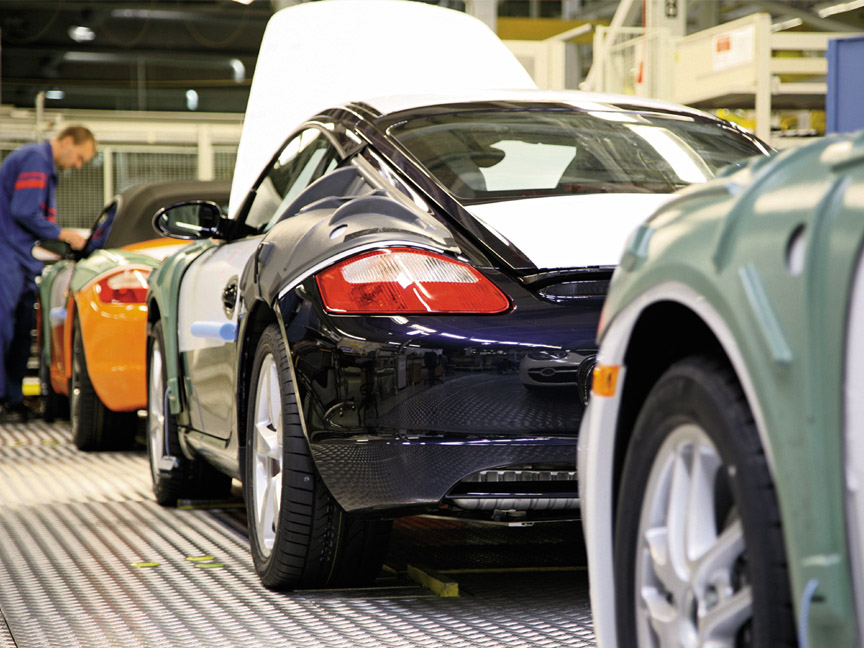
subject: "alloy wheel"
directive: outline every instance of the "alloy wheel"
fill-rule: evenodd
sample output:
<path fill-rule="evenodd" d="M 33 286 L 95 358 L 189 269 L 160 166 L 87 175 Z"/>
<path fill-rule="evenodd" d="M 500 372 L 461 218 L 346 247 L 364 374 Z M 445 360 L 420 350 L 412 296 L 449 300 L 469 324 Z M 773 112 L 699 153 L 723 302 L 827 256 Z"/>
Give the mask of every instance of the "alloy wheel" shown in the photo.
<path fill-rule="evenodd" d="M 283 460 L 282 437 L 282 402 L 279 377 L 276 364 L 272 353 L 263 358 L 259 372 L 253 414 L 252 439 L 251 450 L 254 454 L 252 479 L 254 518 L 260 550 L 263 556 L 268 557 L 274 545 L 281 504 Z"/>
<path fill-rule="evenodd" d="M 154 339 L 151 346 L 150 367 L 148 391 L 148 447 L 150 454 L 150 461 L 151 471 L 154 481 L 159 477 L 159 467 L 162 459 L 165 455 L 166 440 L 164 399 L 165 391 L 163 377 L 163 364 L 161 349 L 158 340 Z"/>
<path fill-rule="evenodd" d="M 685 424 L 672 431 L 655 457 L 647 485 L 640 518 L 636 564 L 637 630 L 640 646 L 735 646 L 741 630 L 752 617 L 752 590 L 746 579 L 745 546 L 743 528 L 729 490 L 723 463 L 717 450 L 705 432 L 697 425 Z"/>

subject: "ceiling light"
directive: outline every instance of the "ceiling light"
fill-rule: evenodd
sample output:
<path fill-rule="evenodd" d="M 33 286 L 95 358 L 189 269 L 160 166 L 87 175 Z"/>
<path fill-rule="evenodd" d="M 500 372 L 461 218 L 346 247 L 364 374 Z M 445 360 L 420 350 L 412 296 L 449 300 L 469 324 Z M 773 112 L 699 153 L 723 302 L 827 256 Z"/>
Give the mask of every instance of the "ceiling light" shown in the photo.
<path fill-rule="evenodd" d="M 65 98 L 65 92 L 59 89 L 53 89 L 45 92 L 44 95 L 46 99 L 53 100 L 61 100 Z"/>
<path fill-rule="evenodd" d="M 246 72 L 244 64 L 240 60 L 236 58 L 232 58 L 229 62 L 233 72 L 233 80 L 238 83 L 245 81 L 245 72 Z"/>
<path fill-rule="evenodd" d="M 79 43 L 84 42 L 89 42 L 95 40 L 95 33 L 88 27 L 81 25 L 76 25 L 74 26 L 70 26 L 67 33 L 72 40 Z"/>
<path fill-rule="evenodd" d="M 194 89 L 190 89 L 185 92 L 186 102 L 186 106 L 188 110 L 193 111 L 197 110 L 198 106 L 199 98 L 198 93 Z"/>
<path fill-rule="evenodd" d="M 234 2 L 237 2 L 241 4 L 248 5 L 252 3 L 254 1 L 252 0 L 234 0 Z"/>
<path fill-rule="evenodd" d="M 828 16 L 851 11 L 857 9 L 864 8 L 864 0 L 854 0 L 838 4 L 837 4 L 826 7 L 818 11 L 817 13 L 820 18 L 824 18 Z"/>
<path fill-rule="evenodd" d="M 770 30 L 775 33 L 781 31 L 794 28 L 799 26 L 803 24 L 803 20 L 800 18 L 793 18 L 791 19 L 777 23 L 771 25 Z"/>

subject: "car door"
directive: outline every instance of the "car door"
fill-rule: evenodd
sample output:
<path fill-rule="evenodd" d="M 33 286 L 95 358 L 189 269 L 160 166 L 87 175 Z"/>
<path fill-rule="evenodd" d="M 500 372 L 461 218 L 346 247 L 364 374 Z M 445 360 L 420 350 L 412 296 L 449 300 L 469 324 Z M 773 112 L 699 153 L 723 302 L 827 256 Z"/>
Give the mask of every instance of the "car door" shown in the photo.
<path fill-rule="evenodd" d="M 192 262 L 184 275 L 180 288 L 178 310 L 178 346 L 185 370 L 190 421 L 193 428 L 216 437 L 228 438 L 233 431 L 236 385 L 234 373 L 238 308 L 238 281 L 248 260 L 255 252 L 264 234 L 284 215 L 284 210 L 305 187 L 338 164 L 341 155 L 322 129 L 310 126 L 289 139 L 264 172 L 254 191 L 254 199 L 245 215 L 241 217 L 254 233 L 244 238 L 212 247 Z"/>

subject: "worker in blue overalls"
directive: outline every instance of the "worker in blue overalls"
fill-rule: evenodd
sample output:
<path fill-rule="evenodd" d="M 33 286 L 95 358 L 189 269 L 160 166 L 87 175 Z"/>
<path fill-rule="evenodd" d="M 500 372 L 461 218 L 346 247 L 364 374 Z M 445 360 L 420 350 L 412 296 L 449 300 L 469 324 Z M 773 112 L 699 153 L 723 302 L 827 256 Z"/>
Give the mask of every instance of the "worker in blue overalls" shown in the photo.
<path fill-rule="evenodd" d="M 69 126 L 49 141 L 22 146 L 7 157 L 0 168 L 0 421 L 11 422 L 26 421 L 28 413 L 23 401 L 22 385 L 30 351 L 30 340 L 36 291 L 35 277 L 40 273 L 43 264 L 32 256 L 31 249 L 36 240 L 59 239 L 66 241 L 75 249 L 81 249 L 87 240 L 75 230 L 61 228 L 56 221 L 56 206 L 54 193 L 59 171 L 74 168 L 79 169 L 96 155 L 96 141 L 91 131 L 83 126 Z"/>

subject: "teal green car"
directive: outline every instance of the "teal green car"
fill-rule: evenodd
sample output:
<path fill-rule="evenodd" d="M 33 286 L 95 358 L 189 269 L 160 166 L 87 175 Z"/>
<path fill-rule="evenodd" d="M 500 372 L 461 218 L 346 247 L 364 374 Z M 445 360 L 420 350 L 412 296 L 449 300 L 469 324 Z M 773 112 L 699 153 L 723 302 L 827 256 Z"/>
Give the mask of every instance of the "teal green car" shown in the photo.
<path fill-rule="evenodd" d="M 831 138 L 727 170 L 717 179 L 682 191 L 634 232 L 615 273 L 599 327 L 600 347 L 591 400 L 581 427 L 579 450 L 580 492 L 589 563 L 595 629 L 599 647 L 802 646 L 837 648 L 862 645 L 864 610 L 864 255 L 864 134 Z"/>

